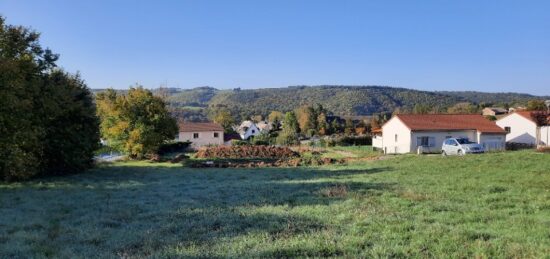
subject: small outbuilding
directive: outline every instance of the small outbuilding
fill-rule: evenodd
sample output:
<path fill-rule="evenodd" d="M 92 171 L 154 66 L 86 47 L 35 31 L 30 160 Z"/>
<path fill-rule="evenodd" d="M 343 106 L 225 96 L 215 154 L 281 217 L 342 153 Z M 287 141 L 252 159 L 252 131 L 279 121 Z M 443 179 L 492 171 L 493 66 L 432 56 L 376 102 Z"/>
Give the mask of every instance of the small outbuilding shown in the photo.
<path fill-rule="evenodd" d="M 504 108 L 494 107 L 487 107 L 482 110 L 482 115 L 487 116 L 493 116 L 502 115 L 508 113 L 508 110 Z"/>
<path fill-rule="evenodd" d="M 506 132 L 494 122 L 487 119 L 481 115 L 463 114 L 400 114 L 394 116 L 387 122 L 382 127 L 381 137 L 377 137 L 376 146 L 381 149 L 386 153 L 390 154 L 423 152 L 421 153 L 440 153 L 444 141 L 449 138 L 468 138 L 469 140 L 483 145 L 486 150 L 501 150 L 505 149 Z"/>

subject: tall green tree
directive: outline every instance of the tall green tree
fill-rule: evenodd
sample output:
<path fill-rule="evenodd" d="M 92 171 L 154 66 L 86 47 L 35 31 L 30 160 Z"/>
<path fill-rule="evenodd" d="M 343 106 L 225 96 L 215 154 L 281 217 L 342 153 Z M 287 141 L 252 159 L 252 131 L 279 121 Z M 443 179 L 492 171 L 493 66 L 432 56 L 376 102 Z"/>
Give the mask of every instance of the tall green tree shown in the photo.
<path fill-rule="evenodd" d="M 431 110 L 430 106 L 423 104 L 415 104 L 414 108 L 413 109 L 413 114 L 428 114 L 432 109 Z"/>
<path fill-rule="evenodd" d="M 542 100 L 529 100 L 527 104 L 527 110 L 531 111 L 546 110 L 547 110 L 547 107 L 544 101 Z"/>
<path fill-rule="evenodd" d="M 271 111 L 269 115 L 268 116 L 268 121 L 272 123 L 276 130 L 277 129 L 280 127 L 280 126 L 284 118 L 284 114 L 278 111 Z"/>
<path fill-rule="evenodd" d="M 478 107 L 470 103 L 466 102 L 460 102 L 462 103 L 458 103 L 453 106 L 448 108 L 447 112 L 451 114 L 474 114 L 479 112 Z"/>
<path fill-rule="evenodd" d="M 277 138 L 277 143 L 283 145 L 291 145 L 298 144 L 298 136 L 299 126 L 298 121 L 294 112 L 287 112 L 284 119 L 282 129 L 278 137 Z"/>
<path fill-rule="evenodd" d="M 223 109 L 217 112 L 213 119 L 214 122 L 219 124 L 224 128 L 224 132 L 227 133 L 232 133 L 234 132 L 233 128 L 232 128 L 236 121 L 235 120 L 228 110 Z"/>
<path fill-rule="evenodd" d="M 148 90 L 141 87 L 131 88 L 126 95 L 118 94 L 112 90 L 97 95 L 96 101 L 98 108 L 98 114 L 101 119 L 101 134 L 110 146 L 117 148 L 129 154 L 130 158 L 140 159 L 149 155 L 155 154 L 163 143 L 174 138 L 178 130 L 175 119 L 170 116 L 162 99 L 154 95 Z"/>
<path fill-rule="evenodd" d="M 82 80 L 76 75 L 68 74 L 55 67 L 58 56 L 48 49 L 42 48 L 39 43 L 39 33 L 23 27 L 6 24 L 4 18 L 0 16 L 0 159 L 0 180 L 20 180 L 39 175 L 61 174 L 80 171 L 92 165 L 93 151 L 97 148 L 99 141 L 97 119 L 91 93 Z"/>
<path fill-rule="evenodd" d="M 354 126 L 353 122 L 351 118 L 347 118 L 345 121 L 345 125 L 344 132 L 345 135 L 351 135 L 354 131 Z"/>
<path fill-rule="evenodd" d="M 380 118 L 378 114 L 373 114 L 370 120 L 370 126 L 371 130 L 375 130 L 381 128 Z"/>
<path fill-rule="evenodd" d="M 329 127 L 325 113 L 320 113 L 317 118 L 318 127 L 317 130 L 320 135 L 325 135 L 329 134 Z"/>

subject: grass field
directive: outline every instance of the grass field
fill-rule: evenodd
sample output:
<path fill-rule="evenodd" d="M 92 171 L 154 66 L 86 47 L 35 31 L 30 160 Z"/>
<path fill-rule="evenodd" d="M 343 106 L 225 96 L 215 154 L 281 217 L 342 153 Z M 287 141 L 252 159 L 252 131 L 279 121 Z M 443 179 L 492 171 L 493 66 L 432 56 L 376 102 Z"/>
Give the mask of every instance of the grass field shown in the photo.
<path fill-rule="evenodd" d="M 279 257 L 302 256 L 385 257 L 472 257 L 545 258 L 550 254 L 550 155 L 526 151 L 458 157 L 404 155 L 376 161 L 361 161 L 348 165 L 337 165 L 328 167 L 249 169 L 189 169 L 173 164 L 153 164 L 145 162 L 129 162 L 106 165 L 79 175 L 38 180 L 26 183 L 0 184 L 0 258 L 33 257 L 226 257 Z"/>

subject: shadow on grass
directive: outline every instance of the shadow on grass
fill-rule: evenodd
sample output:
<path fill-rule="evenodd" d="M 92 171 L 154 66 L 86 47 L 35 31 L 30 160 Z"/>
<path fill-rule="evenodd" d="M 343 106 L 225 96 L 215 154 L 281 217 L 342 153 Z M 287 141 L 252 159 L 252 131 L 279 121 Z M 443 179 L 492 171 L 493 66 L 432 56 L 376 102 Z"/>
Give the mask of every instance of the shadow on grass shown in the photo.
<path fill-rule="evenodd" d="M 322 206 L 334 205 L 350 198 L 351 193 L 364 193 L 382 191 L 393 187 L 386 183 L 373 183 L 350 177 L 391 171 L 391 167 L 353 170 L 338 167 L 298 168 L 212 169 L 194 169 L 148 165 L 144 166 L 105 166 L 83 174 L 25 183 L 11 188 L 3 187 L 3 194 L 0 198 L 0 211 L 8 224 L 0 234 L 10 234 L 17 238 L 0 241 L 0 257 L 46 255 L 56 257 L 72 257 L 76 248 L 81 256 L 147 256 L 156 255 L 223 256 L 224 250 L 204 249 L 198 252 L 192 248 L 213 247 L 244 235 L 255 234 L 266 238 L 261 242 L 268 242 L 296 237 L 304 234 L 327 231 L 334 227 L 318 216 L 309 215 L 303 209 Z M 263 251 L 261 256 L 339 256 L 342 252 L 337 250 L 289 250 Z M 229 249 L 236 255 L 248 255 L 247 249 Z M 33 234 L 33 239 L 24 239 L 26 234 Z"/>

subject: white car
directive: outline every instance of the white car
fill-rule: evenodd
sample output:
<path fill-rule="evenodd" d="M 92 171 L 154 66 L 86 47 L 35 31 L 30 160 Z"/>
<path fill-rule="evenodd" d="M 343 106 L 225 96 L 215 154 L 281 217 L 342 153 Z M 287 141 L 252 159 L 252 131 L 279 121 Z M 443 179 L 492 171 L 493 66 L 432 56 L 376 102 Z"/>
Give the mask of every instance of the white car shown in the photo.
<path fill-rule="evenodd" d="M 470 141 L 466 138 L 449 138 L 444 141 L 442 147 L 442 156 L 451 155 L 463 155 L 473 153 L 484 153 L 485 151 L 482 145 Z"/>

